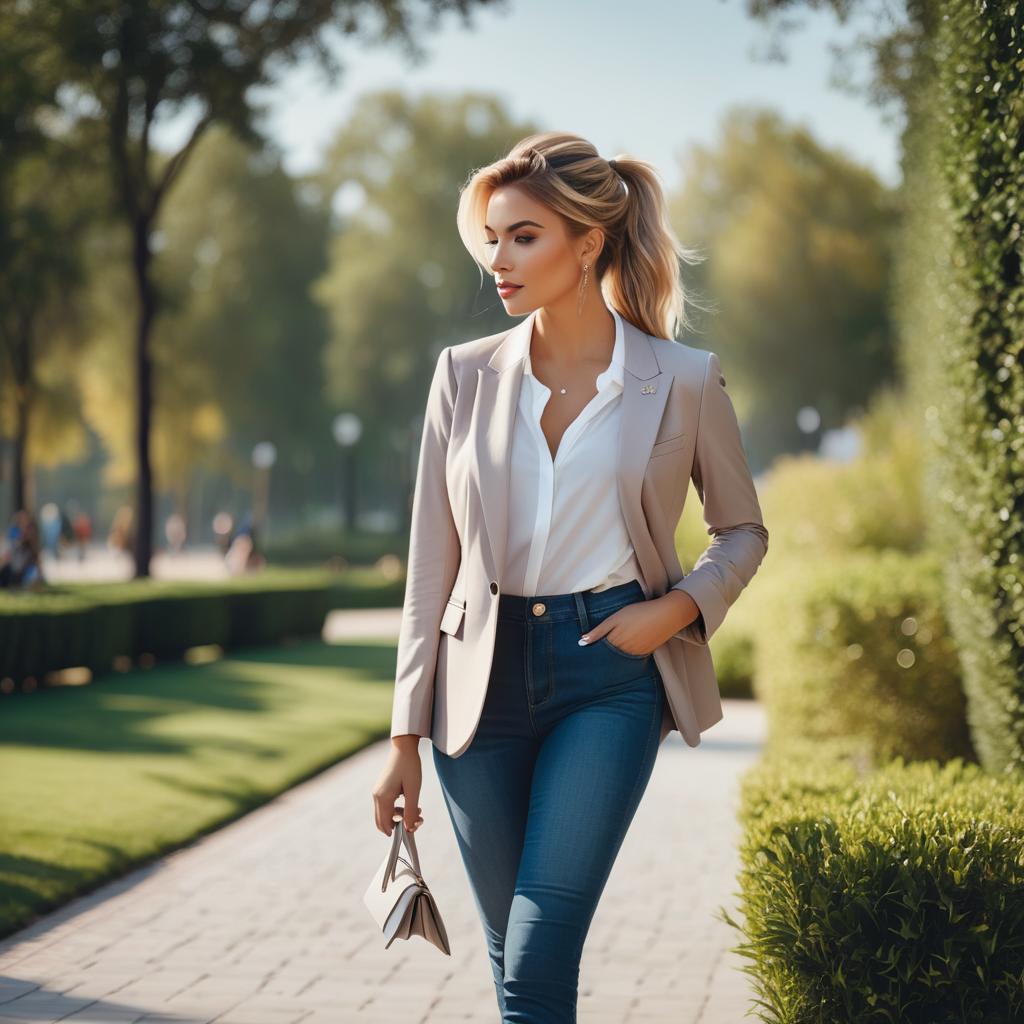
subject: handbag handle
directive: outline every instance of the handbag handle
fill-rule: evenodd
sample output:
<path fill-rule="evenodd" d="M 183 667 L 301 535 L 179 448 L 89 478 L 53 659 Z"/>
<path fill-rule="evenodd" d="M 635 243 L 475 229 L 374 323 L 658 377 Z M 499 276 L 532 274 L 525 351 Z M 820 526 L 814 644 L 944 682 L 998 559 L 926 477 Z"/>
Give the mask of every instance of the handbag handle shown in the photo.
<path fill-rule="evenodd" d="M 418 882 L 424 884 L 414 837 L 404 826 L 404 810 L 396 809 L 392 817 L 395 823 L 390 851 L 382 882 L 381 892 L 386 891 L 388 883 L 396 878 L 397 862 L 400 860 L 413 871 Z M 399 854 L 400 845 L 403 841 L 412 859 L 411 863 Z"/>

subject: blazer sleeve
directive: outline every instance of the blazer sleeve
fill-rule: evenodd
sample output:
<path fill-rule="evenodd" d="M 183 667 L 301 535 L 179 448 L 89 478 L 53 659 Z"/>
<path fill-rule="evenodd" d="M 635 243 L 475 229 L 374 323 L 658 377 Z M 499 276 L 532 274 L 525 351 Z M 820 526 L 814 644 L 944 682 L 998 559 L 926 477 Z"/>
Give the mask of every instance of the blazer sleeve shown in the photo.
<path fill-rule="evenodd" d="M 691 476 L 703 506 L 703 517 L 712 541 L 697 560 L 692 570 L 671 587 L 688 593 L 701 611 L 696 619 L 674 635 L 695 644 L 706 644 L 721 624 L 728 609 L 754 576 L 767 550 L 769 536 L 765 526 L 743 446 L 737 417 L 725 384 L 717 354 L 709 351 L 701 395 L 692 472 Z"/>
<path fill-rule="evenodd" d="M 427 737 L 431 734 L 434 683 L 441 619 L 461 562 L 461 545 L 449 499 L 446 476 L 446 458 L 457 388 L 450 347 L 445 347 L 439 356 L 428 393 L 414 489 L 406 583 L 398 645 L 391 729 L 391 736 L 414 734 Z"/>

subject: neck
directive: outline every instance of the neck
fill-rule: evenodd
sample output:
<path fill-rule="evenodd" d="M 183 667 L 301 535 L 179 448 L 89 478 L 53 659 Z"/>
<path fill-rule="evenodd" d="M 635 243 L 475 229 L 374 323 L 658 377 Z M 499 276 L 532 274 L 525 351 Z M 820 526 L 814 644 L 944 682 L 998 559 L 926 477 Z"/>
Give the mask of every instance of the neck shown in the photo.
<path fill-rule="evenodd" d="M 615 339 L 615 321 L 602 296 L 595 291 L 589 293 L 581 314 L 577 314 L 575 289 L 564 301 L 541 307 L 535 316 L 531 344 L 531 359 L 555 367 L 567 367 L 590 361 L 598 362 L 605 365 L 610 361 Z"/>

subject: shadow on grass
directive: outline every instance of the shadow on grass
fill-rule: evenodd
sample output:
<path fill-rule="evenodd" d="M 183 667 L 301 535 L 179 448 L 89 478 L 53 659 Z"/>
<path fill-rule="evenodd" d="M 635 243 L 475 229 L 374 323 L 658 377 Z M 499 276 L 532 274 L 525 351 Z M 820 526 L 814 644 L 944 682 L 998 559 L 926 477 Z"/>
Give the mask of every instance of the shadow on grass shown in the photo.
<path fill-rule="evenodd" d="M 182 753 L 193 745 L 158 731 L 162 719 L 210 711 L 263 714 L 288 703 L 290 689 L 298 700 L 305 688 L 337 685 L 340 693 L 350 697 L 364 687 L 393 686 L 396 652 L 394 642 L 326 644 L 316 638 L 280 646 L 248 649 L 199 666 L 176 662 L 105 675 L 83 686 L 56 687 L 5 699 L 0 722 L 0 744 L 117 753 Z M 244 751 L 250 756 L 273 756 L 278 747 L 264 747 L 243 737 L 218 736 L 219 749 Z M 267 681 L 267 666 L 278 666 L 283 672 L 272 682 Z"/>
<path fill-rule="evenodd" d="M 18 780 L 0 800 L 0 937 L 136 868 L 115 891 L 130 887 L 160 868 L 160 858 L 224 826 L 388 734 L 396 650 L 393 642 L 329 644 L 314 638 L 286 645 L 248 650 L 202 665 L 175 663 L 109 675 L 83 686 L 56 688 L 4 699 L 0 732 L 8 778 Z"/>

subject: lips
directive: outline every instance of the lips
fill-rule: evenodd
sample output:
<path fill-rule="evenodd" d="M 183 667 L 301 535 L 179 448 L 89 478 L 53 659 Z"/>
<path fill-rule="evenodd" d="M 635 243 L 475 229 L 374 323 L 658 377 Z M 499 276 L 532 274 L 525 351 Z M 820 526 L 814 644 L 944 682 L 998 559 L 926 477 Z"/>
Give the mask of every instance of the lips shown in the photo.
<path fill-rule="evenodd" d="M 503 296 L 509 295 L 523 287 L 520 285 L 514 285 L 506 283 L 497 285 L 497 289 L 500 295 Z"/>

